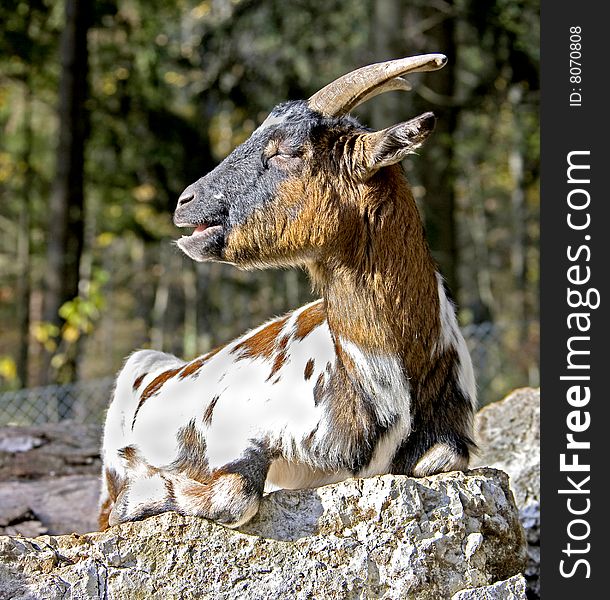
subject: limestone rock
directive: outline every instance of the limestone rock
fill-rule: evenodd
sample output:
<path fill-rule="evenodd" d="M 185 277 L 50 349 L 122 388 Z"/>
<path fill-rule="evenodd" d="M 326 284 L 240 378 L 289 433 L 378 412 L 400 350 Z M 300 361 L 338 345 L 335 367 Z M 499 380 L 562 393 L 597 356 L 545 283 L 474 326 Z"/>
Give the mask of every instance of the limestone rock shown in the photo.
<path fill-rule="evenodd" d="M 84 533 L 95 530 L 97 526 L 96 520 L 100 485 L 100 477 L 91 475 L 72 475 L 31 481 L 18 481 L 0 482 L 0 533 L 13 534 L 20 533 L 29 537 L 44 533 L 55 534 L 64 534 L 69 532 Z M 32 527 L 38 527 L 34 534 Z"/>
<path fill-rule="evenodd" d="M 27 427 L 0 427 L 0 534 L 22 534 L 30 537 L 44 533 L 59 534 L 75 532 L 84 533 L 95 529 L 99 488 L 101 427 L 65 421 L 61 423 Z"/>
<path fill-rule="evenodd" d="M 81 474 L 98 475 L 101 469 L 100 450 L 102 431 L 101 426 L 76 423 L 68 420 L 60 423 L 25 427 L 0 427 L 0 481 L 20 479 L 33 479 L 42 477 Z"/>
<path fill-rule="evenodd" d="M 480 456 L 471 462 L 474 466 L 491 465 L 508 473 L 511 479 L 511 484 L 518 506 L 540 501 L 540 389 L 522 388 L 511 393 L 504 400 L 487 405 L 478 412 L 476 419 L 477 439 L 480 449 Z"/>
<path fill-rule="evenodd" d="M 490 466 L 507 472 L 510 477 L 510 485 L 515 497 L 521 520 L 525 530 L 528 544 L 528 562 L 525 572 L 528 583 L 528 594 L 530 598 L 540 598 L 540 401 L 540 389 L 524 388 L 515 391 L 501 401 L 490 404 L 479 411 L 476 418 L 476 423 L 478 434 L 477 441 L 481 450 L 480 456 L 471 462 L 473 466 Z"/>
<path fill-rule="evenodd" d="M 0 537 L 0 598 L 52 600 L 67 597 L 74 599 L 117 598 L 164 600 L 168 598 L 253 599 L 267 598 L 288 599 L 401 598 L 423 600 L 450 598 L 463 589 L 486 587 L 522 572 L 525 558 L 525 542 L 506 474 L 492 469 L 481 469 L 465 473 L 453 473 L 420 479 L 392 475 L 347 481 L 318 489 L 274 492 L 263 500 L 259 515 L 240 531 L 234 531 L 202 519 L 167 513 L 138 522 L 122 524 L 102 533 L 39 538 Z"/>
<path fill-rule="evenodd" d="M 526 600 L 526 581 L 523 575 L 516 575 L 510 579 L 492 584 L 492 585 L 460 591 L 453 596 L 451 600 Z"/>

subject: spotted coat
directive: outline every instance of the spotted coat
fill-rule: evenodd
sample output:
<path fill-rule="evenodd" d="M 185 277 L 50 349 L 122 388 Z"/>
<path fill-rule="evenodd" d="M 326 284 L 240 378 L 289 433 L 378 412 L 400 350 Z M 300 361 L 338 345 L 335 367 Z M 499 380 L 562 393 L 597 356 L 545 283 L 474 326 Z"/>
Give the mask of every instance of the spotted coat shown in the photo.
<path fill-rule="evenodd" d="M 118 377 L 106 421 L 103 444 L 103 468 L 100 527 L 169 510 L 206 517 L 233 527 L 245 522 L 256 513 L 262 494 L 273 489 L 317 486 L 351 477 L 394 472 L 419 476 L 466 467 L 473 444 L 472 423 L 476 392 L 470 357 L 456 321 L 455 310 L 429 251 L 419 213 L 399 161 L 419 147 L 435 127 L 432 112 L 374 133 L 340 112 L 324 112 L 322 96 L 336 106 L 337 90 L 277 106 L 255 133 L 212 171 L 184 190 L 174 215 L 174 224 L 195 229 L 176 243 L 192 260 L 229 262 L 243 268 L 294 266 L 305 268 L 322 299 L 276 319 L 189 363 L 159 351 L 137 351 L 128 359 Z M 446 60 L 438 54 L 375 67 L 381 78 L 373 84 L 386 90 L 395 89 L 386 79 L 402 74 L 402 68 L 439 68 Z M 371 86 L 349 97 L 366 99 L 376 92 Z M 371 73 L 357 72 L 354 85 L 360 86 Z"/>

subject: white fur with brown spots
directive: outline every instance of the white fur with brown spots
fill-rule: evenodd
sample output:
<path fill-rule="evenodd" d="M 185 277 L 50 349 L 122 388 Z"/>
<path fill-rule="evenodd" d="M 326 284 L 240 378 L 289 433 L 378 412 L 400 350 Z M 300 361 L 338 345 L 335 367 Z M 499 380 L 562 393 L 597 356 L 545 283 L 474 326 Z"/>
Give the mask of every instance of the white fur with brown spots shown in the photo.
<path fill-rule="evenodd" d="M 274 489 L 318 486 L 354 476 L 368 476 L 392 472 L 419 476 L 466 467 L 473 446 L 472 423 L 476 394 L 472 365 L 450 301 L 429 252 L 415 202 L 398 163 L 421 144 L 433 129 L 434 117 L 429 113 L 379 132 L 369 132 L 344 113 L 379 92 L 406 87 L 391 82 L 410 71 L 439 69 L 446 60 L 439 54 L 369 66 L 336 81 L 308 101 L 277 106 L 263 126 L 210 173 L 183 192 L 174 217 L 176 225 L 196 228 L 177 243 L 192 259 L 230 262 L 246 268 L 285 265 L 304 266 L 324 298 L 265 324 L 222 347 L 188 363 L 159 351 L 138 351 L 129 358 L 118 377 L 106 421 L 103 445 L 103 486 L 100 517 L 101 527 L 169 510 L 206 517 L 234 527 L 253 517 L 263 492 Z"/>

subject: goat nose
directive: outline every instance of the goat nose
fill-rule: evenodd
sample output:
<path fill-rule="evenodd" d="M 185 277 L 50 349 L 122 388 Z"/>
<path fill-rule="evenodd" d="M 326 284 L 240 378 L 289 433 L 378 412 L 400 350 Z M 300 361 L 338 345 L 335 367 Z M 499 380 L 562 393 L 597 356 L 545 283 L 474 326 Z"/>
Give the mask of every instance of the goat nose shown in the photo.
<path fill-rule="evenodd" d="M 190 202 L 194 199 L 195 195 L 194 192 L 193 192 L 189 190 L 185 190 L 178 200 L 178 207 L 182 206 Z"/>

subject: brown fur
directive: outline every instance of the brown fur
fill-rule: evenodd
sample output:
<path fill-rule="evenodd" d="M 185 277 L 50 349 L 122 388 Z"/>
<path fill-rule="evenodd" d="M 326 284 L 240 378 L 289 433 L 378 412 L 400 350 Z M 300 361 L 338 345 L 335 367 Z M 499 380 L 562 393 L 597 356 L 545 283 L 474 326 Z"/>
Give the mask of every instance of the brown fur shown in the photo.
<path fill-rule="evenodd" d="M 100 531 L 105 531 L 109 526 L 109 519 L 112 508 L 116 500 L 127 482 L 122 478 L 111 468 L 105 468 L 104 473 L 105 483 L 108 494 L 108 498 L 103 501 L 98 518 L 98 522 Z"/>
<path fill-rule="evenodd" d="M 196 374 L 201 367 L 205 364 L 206 360 L 203 356 L 199 358 L 194 360 L 187 364 L 187 366 L 183 368 L 179 375 L 179 379 L 183 379 L 189 376 Z"/>
<path fill-rule="evenodd" d="M 172 480 L 164 476 L 163 478 L 167 494 L 167 498 L 170 506 L 175 506 L 176 502 L 175 488 Z"/>
<path fill-rule="evenodd" d="M 275 356 L 274 362 L 270 373 L 266 381 L 269 381 L 281 368 L 284 364 L 287 358 L 287 353 L 284 351 L 279 351 Z M 277 383 L 277 379 L 276 381 L 273 383 Z"/>
<path fill-rule="evenodd" d="M 308 170 L 281 182 L 276 189 L 274 202 L 265 208 L 254 212 L 242 226 L 233 229 L 228 238 L 225 253 L 226 260 L 245 266 L 288 265 L 300 264 L 312 258 L 333 241 L 340 227 L 339 215 L 336 205 L 328 202 L 323 175 L 313 173 Z M 303 151 L 303 161 L 313 163 L 315 150 L 307 143 Z"/>
<path fill-rule="evenodd" d="M 400 356 L 410 377 L 417 379 L 423 376 L 440 334 L 439 303 L 435 265 L 430 256 L 416 205 L 399 166 L 384 169 L 359 186 L 357 191 L 345 189 L 345 197 L 350 199 L 342 209 L 342 225 L 332 249 L 324 259 L 308 267 L 315 286 L 325 297 L 325 313 L 336 340 L 340 338 L 349 340 L 364 350 Z M 344 353 L 339 352 L 340 358 L 350 373 L 354 369 Z M 399 252 L 396 247 L 397 240 L 403 245 Z"/>
<path fill-rule="evenodd" d="M 183 379 L 189 376 L 195 375 L 203 365 L 207 363 L 210 359 L 220 352 L 226 345 L 222 345 L 212 350 L 203 356 L 196 359 L 187 364 L 181 371 L 179 375 L 179 379 Z"/>
<path fill-rule="evenodd" d="M 99 515 L 98 516 L 98 523 L 99 531 L 104 531 L 109 528 L 109 519 L 113 504 L 109 499 L 105 499 L 101 506 Z"/>
<path fill-rule="evenodd" d="M 345 371 L 339 370 L 330 383 L 330 397 L 327 405 L 330 412 L 333 425 L 347 440 L 356 440 L 356 445 L 360 445 L 362 438 L 372 429 L 374 424 L 370 413 L 370 409 L 364 405 L 362 397 L 355 391 L 348 379 Z"/>
<path fill-rule="evenodd" d="M 398 356 L 414 390 L 413 411 L 421 417 L 416 423 L 438 422 L 438 415 L 429 421 L 426 411 L 439 404 L 449 411 L 448 403 L 435 395 L 451 377 L 452 357 L 441 358 L 436 365 L 433 358 L 441 331 L 440 312 L 436 266 L 430 255 L 417 207 L 400 166 L 390 166 L 365 179 L 365 172 L 354 173 L 359 165 L 366 164 L 366 148 L 355 135 L 343 141 L 342 176 L 326 182 L 329 171 L 323 167 L 282 183 L 278 188 L 275 201 L 249 221 L 239 234 L 246 253 L 253 252 L 268 263 L 302 262 L 302 248 L 307 248 L 311 259 L 304 259 L 315 286 L 325 299 L 304 310 L 297 318 L 294 337 L 301 340 L 327 319 L 337 345 L 339 372 L 327 381 L 319 379 L 314 389 L 314 398 L 317 404 L 324 398 L 332 398 L 328 403 L 337 427 L 351 441 L 352 447 L 376 443 L 375 436 L 383 434 L 386 428 L 377 422 L 374 412 L 350 382 L 358 380 L 359 375 L 349 355 L 342 350 L 339 340 L 348 340 L 365 351 Z M 293 207 L 293 219 L 285 220 L 286 207 Z"/>
<path fill-rule="evenodd" d="M 341 149 L 339 176 L 336 168 L 328 169 L 317 157 L 330 154 L 324 144 L 330 143 L 325 137 L 318 141 L 319 149 L 306 143 L 303 160 L 308 166 L 303 172 L 282 182 L 277 188 L 274 201 L 266 207 L 255 212 L 245 224 L 231 232 L 229 239 L 229 259 L 240 264 L 306 264 L 316 288 L 326 298 L 302 313 L 297 320 L 296 339 L 302 339 L 327 318 L 333 333 L 351 341 L 363 349 L 401 356 L 409 375 L 418 376 L 429 361 L 440 332 L 439 302 L 437 290 L 436 267 L 430 255 L 417 207 L 400 166 L 389 166 L 368 177 L 358 171 L 358 165 L 367 165 L 367 149 L 359 133 L 343 136 L 336 146 Z"/>
<path fill-rule="evenodd" d="M 338 467 L 347 469 L 356 475 L 369 464 L 379 440 L 393 423 L 380 424 L 369 398 L 354 387 L 345 368 L 339 362 L 339 367 L 329 379 L 320 373 L 314 389 L 314 401 L 316 405 L 323 403 L 325 409 L 329 414 L 328 420 L 334 425 L 328 439 L 314 440 L 315 433 L 307 438 L 309 445 L 315 443 L 318 455 L 322 461 L 327 453 L 328 444 L 339 444 L 343 463 Z M 333 464 L 328 467 L 336 470 L 339 465 Z"/>
<path fill-rule="evenodd" d="M 236 345 L 231 353 L 239 353 L 238 359 L 262 358 L 269 359 L 273 355 L 278 339 L 279 334 L 289 317 L 285 316 L 270 323 L 265 327 Z"/>
<path fill-rule="evenodd" d="M 182 492 L 188 499 L 190 514 L 198 514 L 229 525 L 242 518 L 244 514 L 253 515 L 258 505 L 259 497 L 249 493 L 246 479 L 241 474 L 227 471 L 223 469 L 218 469 L 212 473 L 206 482 L 200 483 L 196 482 L 188 483 L 182 488 Z M 220 488 L 224 502 L 220 507 L 215 503 L 214 493 Z"/>
<path fill-rule="evenodd" d="M 313 390 L 314 402 L 315 405 L 318 406 L 321 400 L 324 391 L 325 377 L 323 373 L 320 373 L 317 380 Z"/>
<path fill-rule="evenodd" d="M 182 473 L 195 481 L 202 482 L 206 481 L 209 476 L 209 472 L 206 451 L 206 445 L 205 440 L 197 428 L 193 421 L 188 424 L 188 425 L 180 429 L 178 436 L 178 458 L 172 463 L 171 468 L 172 472 Z M 215 397 L 206 411 L 209 415 L 210 421 L 214 404 L 219 397 Z M 207 418 L 204 413 L 204 420 Z"/>
<path fill-rule="evenodd" d="M 136 447 L 129 445 L 131 446 L 126 446 L 122 448 L 118 451 L 119 456 L 125 460 L 130 467 L 134 466 L 138 460 L 138 453 Z"/>
<path fill-rule="evenodd" d="M 182 369 L 182 367 L 171 369 L 163 372 L 152 380 L 143 391 L 141 395 L 132 420 L 132 430 L 135 425 L 136 418 L 141 407 L 149 398 L 158 392 L 165 383 L 179 373 Z"/>
<path fill-rule="evenodd" d="M 147 375 L 147 373 L 145 373 L 136 378 L 133 384 L 133 390 L 136 391 L 137 391 L 143 380 Z"/>
<path fill-rule="evenodd" d="M 105 468 L 105 479 L 108 492 L 111 501 L 114 502 L 117 498 L 125 484 L 125 480 L 117 474 L 115 470 L 111 468 Z"/>
<path fill-rule="evenodd" d="M 323 301 L 319 301 L 302 311 L 297 317 L 296 324 L 295 338 L 298 340 L 302 340 L 316 328 L 326 321 L 326 313 Z"/>
<path fill-rule="evenodd" d="M 142 456 L 136 446 L 132 445 L 128 445 L 118 450 L 118 455 L 126 461 L 127 465 L 127 470 L 134 470 L 139 467 L 143 467 L 148 477 L 159 473 L 160 469 L 149 464 Z M 121 490 L 127 485 L 127 480 L 124 480 L 121 485 Z"/>
<path fill-rule="evenodd" d="M 304 375 L 305 380 L 309 380 L 310 379 L 312 375 L 314 370 L 315 362 L 313 358 L 310 358 L 305 366 Z"/>
<path fill-rule="evenodd" d="M 278 350 L 283 352 L 286 348 L 290 339 L 290 335 L 284 335 L 280 340 L 278 344 Z"/>
<path fill-rule="evenodd" d="M 223 469 L 218 469 L 209 474 L 205 481 L 200 482 L 200 485 L 187 485 L 183 491 L 187 495 L 191 496 L 195 500 L 201 502 L 205 511 L 209 511 L 210 493 L 214 484 L 221 480 L 221 478 L 226 478 L 225 481 L 229 481 L 234 493 L 240 493 L 243 489 L 243 478 L 239 474 L 229 472 Z"/>
<path fill-rule="evenodd" d="M 358 380 L 359 375 L 348 354 L 342 351 L 339 340 L 349 340 L 364 351 L 399 357 L 413 392 L 411 414 L 414 432 L 412 436 L 415 459 L 441 439 L 450 439 L 454 451 L 437 450 L 418 470 L 422 471 L 432 463 L 440 464 L 444 459 L 448 468 L 459 468 L 467 462 L 468 448 L 472 448 L 472 412 L 468 402 L 455 387 L 457 356 L 455 349 L 437 353 L 438 341 L 441 335 L 440 304 L 436 266 L 430 254 L 418 210 L 400 166 L 392 166 L 383 169 L 354 188 L 349 183 L 340 194 L 343 200 L 340 208 L 342 225 L 332 243 L 318 261 L 307 264 L 314 284 L 323 295 L 325 311 L 336 345 L 338 360 L 345 371 L 342 379 L 334 377 L 326 384 L 325 397 L 330 397 L 329 405 L 340 430 L 354 433 L 354 444 L 366 442 L 367 430 L 382 435 L 385 427 L 377 423 L 370 406 L 363 404 L 361 395 L 350 387 L 350 382 Z M 415 463 L 397 461 L 398 472 L 412 472 Z M 345 159 L 346 169 L 352 168 Z"/>
<path fill-rule="evenodd" d="M 310 449 L 312 445 L 318 430 L 318 425 L 316 425 L 316 426 L 307 436 L 304 440 L 303 443 L 306 448 Z"/>
<path fill-rule="evenodd" d="M 219 396 L 214 396 L 209 404 L 206 408 L 203 415 L 203 421 L 207 426 L 211 425 L 213 413 L 215 407 L 218 400 L 219 400 Z"/>

